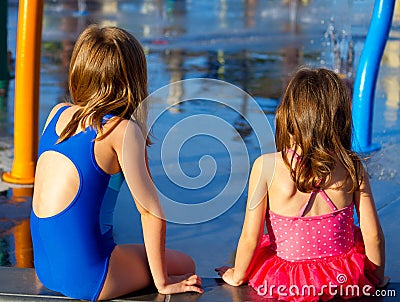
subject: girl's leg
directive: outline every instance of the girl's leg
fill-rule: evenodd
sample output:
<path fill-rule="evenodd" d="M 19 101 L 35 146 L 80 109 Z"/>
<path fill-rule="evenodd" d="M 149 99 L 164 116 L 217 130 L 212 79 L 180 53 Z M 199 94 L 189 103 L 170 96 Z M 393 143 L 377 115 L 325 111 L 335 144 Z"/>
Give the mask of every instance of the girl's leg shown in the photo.
<path fill-rule="evenodd" d="M 114 249 L 111 256 L 107 276 L 101 292 L 99 296 L 99 300 L 109 299 L 127 294 L 144 288 L 153 284 L 152 277 L 149 268 L 144 245 L 138 244 L 127 244 L 123 245 L 117 245 Z M 167 249 L 166 252 L 166 259 L 168 275 L 181 275 L 189 273 L 195 273 L 195 265 L 193 259 L 189 256 L 181 252 Z"/>
<path fill-rule="evenodd" d="M 196 270 L 195 262 L 194 261 L 190 256 L 186 254 L 176 250 L 166 249 L 166 256 L 167 272 L 169 276 L 174 275 L 184 275 L 189 273 L 194 274 L 195 274 Z"/>

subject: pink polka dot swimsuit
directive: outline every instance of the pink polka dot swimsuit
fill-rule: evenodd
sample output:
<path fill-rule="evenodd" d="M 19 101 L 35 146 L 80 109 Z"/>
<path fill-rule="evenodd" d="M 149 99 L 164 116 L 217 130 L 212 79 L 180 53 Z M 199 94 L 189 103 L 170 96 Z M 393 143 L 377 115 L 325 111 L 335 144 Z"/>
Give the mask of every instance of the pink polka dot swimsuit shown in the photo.
<path fill-rule="evenodd" d="M 276 251 L 278 256 L 289 261 L 318 258 L 329 256 L 336 256 L 348 252 L 354 244 L 354 221 L 353 217 L 354 211 L 354 207 L 353 203 L 347 207 L 338 210 L 323 190 L 320 190 L 312 192 L 308 201 L 303 207 L 297 217 L 290 217 L 279 215 L 269 210 L 269 215 L 272 231 L 275 237 Z M 310 202 L 319 192 L 332 209 L 332 212 L 324 215 L 309 217 L 303 217 L 305 210 Z"/>
<path fill-rule="evenodd" d="M 378 282 L 373 273 L 375 266 L 366 256 L 364 245 L 360 229 L 354 223 L 354 202 L 342 209 L 337 208 L 324 190 L 315 190 L 310 195 L 309 199 L 303 206 L 297 216 L 285 216 L 277 214 L 269 210 L 266 216 L 267 233 L 262 238 L 254 253 L 251 264 L 248 269 L 249 286 L 255 289 L 252 294 L 284 301 L 327 301 L 338 295 L 346 299 L 362 295 L 365 289 L 371 293 Z M 304 216 L 306 210 L 318 193 L 330 207 L 332 211 L 330 213 L 316 216 Z M 360 291 L 347 290 L 347 288 L 354 288 L 354 285 Z M 294 155 L 300 161 L 299 155 Z"/>

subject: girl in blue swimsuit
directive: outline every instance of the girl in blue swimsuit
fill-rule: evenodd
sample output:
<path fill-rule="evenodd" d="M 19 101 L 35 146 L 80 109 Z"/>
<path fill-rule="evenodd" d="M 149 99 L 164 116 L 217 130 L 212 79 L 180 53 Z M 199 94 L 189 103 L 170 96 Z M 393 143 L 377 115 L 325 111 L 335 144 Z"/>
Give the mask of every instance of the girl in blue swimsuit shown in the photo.
<path fill-rule="evenodd" d="M 135 291 L 154 284 L 161 294 L 170 294 L 188 291 L 201 292 L 201 279 L 195 275 L 195 266 L 193 260 L 185 254 L 165 248 L 166 225 L 159 199 L 147 166 L 146 147 L 150 142 L 147 135 L 146 120 L 147 75 L 145 55 L 139 42 L 130 34 L 119 28 L 90 26 L 78 38 L 72 56 L 69 75 L 69 87 L 72 103 L 57 104 L 50 114 L 40 141 L 31 217 L 31 230 L 34 249 L 35 269 L 40 280 L 46 287 L 76 299 L 98 300 L 109 299 Z M 141 216 L 145 245 L 115 245 L 112 235 L 112 226 L 103 221 L 101 213 L 114 205 L 108 201 L 116 196 L 124 176 L 127 182 Z"/>

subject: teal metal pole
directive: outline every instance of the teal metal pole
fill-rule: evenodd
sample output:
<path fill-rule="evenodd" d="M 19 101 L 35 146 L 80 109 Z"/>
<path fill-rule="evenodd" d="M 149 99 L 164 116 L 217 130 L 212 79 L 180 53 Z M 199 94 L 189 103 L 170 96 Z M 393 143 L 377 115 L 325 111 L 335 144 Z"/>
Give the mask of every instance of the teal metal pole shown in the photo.
<path fill-rule="evenodd" d="M 366 153 L 380 149 L 380 145 L 376 144 L 372 144 L 372 132 L 373 112 L 376 83 L 378 75 L 380 63 L 390 31 L 395 4 L 395 0 L 376 0 L 374 6 L 372 17 L 369 28 L 364 47 L 360 58 L 354 85 L 352 111 L 354 129 L 353 148 L 356 151 Z"/>
<path fill-rule="evenodd" d="M 7 30 L 8 0 L 0 0 L 0 94 L 6 93 L 8 86 L 10 75 L 8 60 L 7 34 Z"/>

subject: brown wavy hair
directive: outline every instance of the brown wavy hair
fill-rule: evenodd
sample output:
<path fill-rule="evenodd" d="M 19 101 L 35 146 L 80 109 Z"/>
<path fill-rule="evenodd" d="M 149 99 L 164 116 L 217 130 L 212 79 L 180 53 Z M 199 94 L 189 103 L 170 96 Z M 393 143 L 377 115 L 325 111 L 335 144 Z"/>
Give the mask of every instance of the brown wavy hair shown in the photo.
<path fill-rule="evenodd" d="M 71 120 L 62 132 L 58 141 L 62 141 L 73 135 L 80 126 L 83 130 L 88 123 L 101 134 L 95 140 L 100 140 L 106 137 L 118 124 L 123 119 L 132 119 L 139 125 L 148 145 L 150 142 L 146 124 L 148 110 L 147 102 L 143 102 L 148 95 L 146 58 L 142 47 L 135 37 L 123 29 L 115 27 L 100 27 L 96 25 L 91 25 L 82 32 L 76 42 L 72 54 L 69 73 L 69 90 L 72 103 L 81 106 L 74 114 Z M 103 134 L 102 122 L 105 114 L 111 114 L 120 118 L 119 122 L 115 123 L 109 131 Z"/>
<path fill-rule="evenodd" d="M 348 173 L 346 180 L 337 188 L 342 188 L 349 180 L 352 184 L 350 192 L 358 191 L 364 170 L 361 160 L 355 152 L 351 151 L 352 129 L 351 100 L 344 82 L 333 72 L 324 68 L 314 69 L 304 67 L 296 71 L 288 84 L 276 113 L 276 140 L 277 150 L 281 152 L 285 163 L 290 169 L 292 178 L 300 192 L 310 192 L 316 189 L 321 188 L 328 184 L 335 167 L 336 159 L 340 162 Z M 294 154 L 290 154 L 288 148 L 301 153 L 301 160 L 297 165 Z"/>

